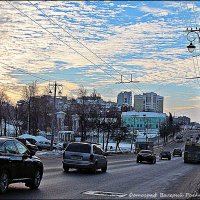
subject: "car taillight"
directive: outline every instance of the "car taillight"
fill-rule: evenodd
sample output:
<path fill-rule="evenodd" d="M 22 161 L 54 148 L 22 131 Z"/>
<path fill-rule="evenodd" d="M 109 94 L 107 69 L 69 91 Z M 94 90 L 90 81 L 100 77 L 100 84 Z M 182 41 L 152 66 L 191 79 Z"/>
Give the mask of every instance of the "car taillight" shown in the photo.
<path fill-rule="evenodd" d="M 89 159 L 92 161 L 94 159 L 94 155 L 91 154 Z"/>

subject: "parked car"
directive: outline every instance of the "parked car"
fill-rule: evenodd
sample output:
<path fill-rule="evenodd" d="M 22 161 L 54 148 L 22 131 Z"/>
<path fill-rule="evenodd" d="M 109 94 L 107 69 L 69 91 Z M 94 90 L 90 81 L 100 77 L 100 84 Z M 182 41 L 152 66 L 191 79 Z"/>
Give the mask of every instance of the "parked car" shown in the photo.
<path fill-rule="evenodd" d="M 152 152 L 154 151 L 148 150 L 141 150 L 137 155 L 137 163 L 144 161 L 149 162 L 153 164 L 157 163 L 156 162 L 156 155 Z"/>
<path fill-rule="evenodd" d="M 25 138 L 26 140 L 30 142 L 30 143 L 35 145 L 37 141 L 35 139 L 31 138 Z"/>
<path fill-rule="evenodd" d="M 63 168 L 65 172 L 69 172 L 69 168 L 82 169 L 88 169 L 90 170 L 94 173 L 96 173 L 97 169 L 101 169 L 102 172 L 106 172 L 107 170 L 107 160 L 105 152 L 97 145 L 96 144 L 79 142 L 73 142 L 68 144 L 63 154 Z"/>
<path fill-rule="evenodd" d="M 171 160 L 171 152 L 169 151 L 163 151 L 161 152 L 160 153 L 160 157 L 159 155 L 160 159 L 166 158 L 165 159 Z"/>
<path fill-rule="evenodd" d="M 13 138 L 0 137 L 0 193 L 4 193 L 7 189 L 9 184 L 14 183 L 23 182 L 28 187 L 32 189 L 37 189 L 39 186 L 42 179 L 43 173 L 43 165 L 40 159 L 35 156 L 34 157 L 35 153 L 34 151 L 29 151 L 28 148 L 19 141 Z"/>
<path fill-rule="evenodd" d="M 35 151 L 35 153 L 39 150 L 37 146 L 37 145 L 32 144 L 27 140 L 26 139 L 17 137 L 16 139 L 21 142 L 31 151 Z"/>
<path fill-rule="evenodd" d="M 173 151 L 173 156 L 178 156 L 182 157 L 182 150 L 178 148 L 175 148 Z"/>
<path fill-rule="evenodd" d="M 35 143 L 40 151 L 43 150 L 51 150 L 51 142 L 47 141 L 39 141 Z M 57 149 L 58 148 L 54 145 L 56 144 L 53 144 L 53 149 Z"/>

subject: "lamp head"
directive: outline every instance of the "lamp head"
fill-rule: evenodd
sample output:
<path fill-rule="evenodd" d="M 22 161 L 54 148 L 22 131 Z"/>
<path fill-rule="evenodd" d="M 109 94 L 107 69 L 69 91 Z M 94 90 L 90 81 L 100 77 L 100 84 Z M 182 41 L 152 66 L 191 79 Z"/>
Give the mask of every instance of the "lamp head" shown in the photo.
<path fill-rule="evenodd" d="M 189 52 L 191 53 L 195 50 L 196 46 L 192 44 L 192 42 L 190 42 L 190 43 L 187 47 Z"/>

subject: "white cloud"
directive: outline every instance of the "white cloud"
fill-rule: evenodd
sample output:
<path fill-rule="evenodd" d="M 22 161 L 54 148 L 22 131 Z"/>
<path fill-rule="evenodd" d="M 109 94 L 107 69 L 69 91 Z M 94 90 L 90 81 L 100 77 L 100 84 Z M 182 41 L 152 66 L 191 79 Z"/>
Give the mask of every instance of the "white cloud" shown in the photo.
<path fill-rule="evenodd" d="M 165 16 L 169 15 L 170 12 L 168 10 L 157 8 L 151 8 L 147 6 L 143 6 L 139 9 L 142 11 L 153 15 L 161 17 L 159 16 Z"/>

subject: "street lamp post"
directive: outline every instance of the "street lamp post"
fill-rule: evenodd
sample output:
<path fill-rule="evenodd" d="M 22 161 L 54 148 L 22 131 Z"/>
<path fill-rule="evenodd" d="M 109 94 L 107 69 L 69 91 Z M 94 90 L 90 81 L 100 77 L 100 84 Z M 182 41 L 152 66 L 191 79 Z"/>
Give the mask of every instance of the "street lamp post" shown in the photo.
<path fill-rule="evenodd" d="M 195 28 L 197 29 L 191 29 L 193 28 L 189 29 L 187 28 L 186 32 L 188 32 L 187 35 L 187 39 L 190 43 L 187 47 L 189 52 L 192 53 L 195 49 L 196 47 L 193 43 L 197 38 L 200 44 L 200 37 L 199 35 L 200 31 L 200 27 L 199 29 Z M 193 37 L 189 37 L 192 35 L 193 35 Z"/>
<path fill-rule="evenodd" d="M 54 140 L 55 129 L 56 115 L 55 116 L 56 112 L 56 103 L 57 89 L 59 90 L 58 93 L 60 96 L 62 93 L 62 85 L 57 84 L 57 82 L 53 83 L 55 84 L 49 84 L 49 94 L 52 94 L 52 89 L 54 90 L 54 94 L 53 109 L 53 113 L 52 126 L 51 141 L 51 150 L 53 150 L 53 146 Z"/>

